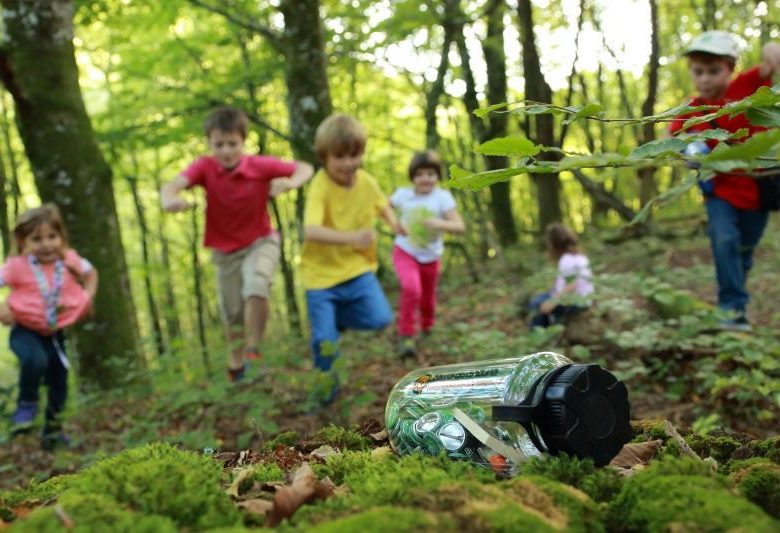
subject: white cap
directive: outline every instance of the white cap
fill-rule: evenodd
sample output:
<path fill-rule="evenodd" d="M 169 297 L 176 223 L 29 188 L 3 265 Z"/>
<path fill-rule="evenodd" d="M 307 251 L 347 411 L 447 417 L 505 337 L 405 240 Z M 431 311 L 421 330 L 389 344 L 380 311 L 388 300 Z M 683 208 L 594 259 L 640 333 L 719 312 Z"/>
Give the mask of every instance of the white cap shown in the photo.
<path fill-rule="evenodd" d="M 731 34 L 727 32 L 718 30 L 707 31 L 694 38 L 683 53 L 685 55 L 698 52 L 730 57 L 736 61 L 739 56 L 739 51 L 737 42 Z"/>

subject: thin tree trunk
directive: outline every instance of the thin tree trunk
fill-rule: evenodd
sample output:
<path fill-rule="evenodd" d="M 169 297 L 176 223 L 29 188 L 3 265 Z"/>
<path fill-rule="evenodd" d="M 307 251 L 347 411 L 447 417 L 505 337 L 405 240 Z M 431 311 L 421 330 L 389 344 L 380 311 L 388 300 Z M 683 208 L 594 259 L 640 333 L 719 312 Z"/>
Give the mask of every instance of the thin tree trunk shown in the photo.
<path fill-rule="evenodd" d="M 4 258 L 8 256 L 10 251 L 11 241 L 8 211 L 7 177 L 5 168 L 4 159 L 0 151 L 0 237 L 2 240 Z"/>
<path fill-rule="evenodd" d="M 157 217 L 157 234 L 160 246 L 162 269 L 169 275 L 163 276 L 163 292 L 164 310 L 162 314 L 165 324 L 169 347 L 173 348 L 178 343 L 182 341 L 181 327 L 175 294 L 172 283 L 173 279 L 169 245 L 164 226 L 166 217 L 160 203 L 156 202 L 158 206 Z M 155 151 L 155 158 L 156 162 L 153 174 L 155 190 L 159 191 L 161 188 L 160 175 L 163 169 L 159 163 L 159 151 Z"/>
<path fill-rule="evenodd" d="M 482 45 L 487 71 L 486 99 L 488 106 L 508 101 L 507 89 L 506 60 L 504 49 L 504 23 L 505 5 L 503 0 L 491 0 L 487 8 L 487 27 L 486 38 Z M 491 211 L 493 222 L 502 245 L 510 245 L 517 242 L 518 236 L 511 201 L 511 181 L 494 183 L 489 187 L 491 200 Z M 488 118 L 488 126 L 480 140 L 485 141 L 489 139 L 506 136 L 508 132 L 508 116 L 504 113 L 491 113 Z M 484 156 L 486 170 L 505 168 L 509 166 L 509 158 L 501 156 Z"/>
<path fill-rule="evenodd" d="M 200 249 L 199 227 L 197 213 L 197 208 L 191 209 L 190 224 L 191 233 L 190 250 L 192 266 L 192 271 L 194 275 L 194 290 L 199 346 L 205 370 L 207 375 L 211 375 L 212 371 L 206 334 L 205 315 L 205 304 L 202 277 L 202 271 L 200 267 L 199 249 Z"/>
<path fill-rule="evenodd" d="M 148 242 L 149 236 L 149 231 L 142 202 L 138 191 L 137 176 L 138 165 L 135 156 L 133 155 L 133 165 L 136 172 L 135 176 L 126 176 L 126 180 L 130 189 L 141 235 L 141 244 L 143 264 L 143 271 L 144 289 L 150 316 L 150 325 L 154 339 L 154 343 L 158 357 L 164 356 L 166 350 L 164 343 L 159 310 L 153 291 L 151 275 L 151 261 Z"/>
<path fill-rule="evenodd" d="M 657 95 L 658 83 L 659 56 L 658 21 L 658 12 L 656 0 L 649 0 L 651 16 L 651 50 L 648 68 L 648 92 L 641 109 L 642 116 L 648 116 L 653 115 Z M 644 205 L 657 195 L 657 187 L 655 179 L 655 167 L 639 169 L 640 192 L 639 196 L 641 205 Z M 643 124 L 641 144 L 647 143 L 655 139 L 655 124 L 651 122 Z"/>
<path fill-rule="evenodd" d="M 535 41 L 532 7 L 530 0 L 518 0 L 519 30 L 523 56 L 525 99 L 543 103 L 552 103 L 552 91 L 543 76 Z M 562 220 L 561 203 L 561 189 L 559 175 L 554 173 L 551 174 L 531 174 L 537 189 L 539 227 L 542 232 L 549 224 Z M 546 146 L 555 146 L 553 115 L 545 114 L 528 118 L 530 137 L 538 144 Z M 554 152 L 544 152 L 538 158 L 542 160 L 554 160 L 560 157 Z"/>
<path fill-rule="evenodd" d="M 11 140 L 10 124 L 10 120 L 7 113 L 5 92 L 0 93 L 0 128 L 3 139 L 3 144 L 7 157 L 9 165 L 9 173 L 6 175 L 11 177 L 10 192 L 12 196 L 12 209 L 10 215 L 15 221 L 19 213 L 19 200 L 21 193 L 19 183 L 18 167 Z"/>
<path fill-rule="evenodd" d="M 455 39 L 456 28 L 453 23 L 455 16 L 453 13 L 453 4 L 458 3 L 453 0 L 445 0 L 445 11 L 442 23 L 444 31 L 444 36 L 440 61 L 437 70 L 437 75 L 426 96 L 425 118 L 426 130 L 426 147 L 432 149 L 438 149 L 440 138 L 437 128 L 437 122 L 436 115 L 439 102 L 444 91 L 444 79 L 449 66 L 449 52 L 452 44 Z"/>
<path fill-rule="evenodd" d="M 136 346 L 137 334 L 136 320 L 116 211 L 110 169 L 99 149 L 80 92 L 73 43 L 73 4 L 71 0 L 41 0 L 34 3 L 17 0 L 3 0 L 3 19 L 7 33 L 6 48 L 0 67 L 3 82 L 14 98 L 19 129 L 41 199 L 59 203 L 75 248 L 95 265 L 101 276 L 101 285 L 94 303 L 95 315 L 88 325 L 76 328 L 83 384 L 112 390 L 125 381 L 146 377 L 138 371 L 144 365 Z"/>

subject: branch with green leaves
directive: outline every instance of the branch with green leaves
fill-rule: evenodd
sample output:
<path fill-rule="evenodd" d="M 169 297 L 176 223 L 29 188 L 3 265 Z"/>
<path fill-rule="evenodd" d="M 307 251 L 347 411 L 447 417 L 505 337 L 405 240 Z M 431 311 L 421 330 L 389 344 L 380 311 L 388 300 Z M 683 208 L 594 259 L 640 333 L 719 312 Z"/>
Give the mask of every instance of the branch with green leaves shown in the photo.
<path fill-rule="evenodd" d="M 605 117 L 600 104 L 564 107 L 528 101 L 515 104 L 499 104 L 475 111 L 478 116 L 484 117 L 491 113 L 507 113 L 522 117 L 544 114 L 550 114 L 563 117 L 563 124 L 586 120 L 616 123 L 622 125 L 668 122 L 692 113 L 698 114 L 682 123 L 681 133 L 673 137 L 657 139 L 641 145 L 626 153 L 602 153 L 584 154 L 565 151 L 559 148 L 539 145 L 521 135 L 492 139 L 482 144 L 475 150 L 482 155 L 515 157 L 516 164 L 509 168 L 478 172 L 473 172 L 452 164 L 450 168 L 450 187 L 471 190 L 476 190 L 525 174 L 549 174 L 586 169 L 621 168 L 637 169 L 664 166 L 698 167 L 682 184 L 664 192 L 647 204 L 637 215 L 635 222 L 642 221 L 653 206 L 669 201 L 685 193 L 699 181 L 709 179 L 719 172 L 727 172 L 739 169 L 747 174 L 759 177 L 768 173 L 780 171 L 780 84 L 772 88 L 763 87 L 751 96 L 722 106 L 693 106 L 688 102 L 654 115 L 633 119 Z M 743 142 L 739 141 L 748 135 L 746 130 L 731 132 L 717 128 L 694 132 L 688 131 L 693 127 L 726 116 L 732 117 L 743 113 L 752 124 L 771 128 L 753 135 Z M 720 142 L 710 153 L 689 156 L 682 153 L 691 142 L 716 140 Z M 557 160 L 551 161 L 539 156 L 556 151 L 561 157 Z"/>

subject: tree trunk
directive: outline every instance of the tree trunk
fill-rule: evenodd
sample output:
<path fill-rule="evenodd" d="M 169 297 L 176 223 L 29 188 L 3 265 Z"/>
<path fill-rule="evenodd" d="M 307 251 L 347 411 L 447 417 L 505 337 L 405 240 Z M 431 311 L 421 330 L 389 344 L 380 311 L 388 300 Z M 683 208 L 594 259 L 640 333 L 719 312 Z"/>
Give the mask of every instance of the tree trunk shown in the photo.
<path fill-rule="evenodd" d="M 658 13 L 656 0 L 649 0 L 651 16 L 651 52 L 648 67 L 648 92 L 641 109 L 642 116 L 653 116 L 658 86 L 659 53 L 658 24 Z M 655 180 L 655 169 L 651 167 L 639 170 L 640 194 L 640 204 L 644 205 L 657 195 L 657 188 Z M 655 139 L 655 124 L 651 122 L 643 124 L 641 144 L 647 143 Z"/>
<path fill-rule="evenodd" d="M 523 56 L 525 99 L 543 103 L 552 103 L 552 92 L 541 71 L 540 62 L 535 42 L 532 8 L 530 0 L 518 0 L 519 32 Z M 559 175 L 555 174 L 531 174 L 532 178 L 537 188 L 539 227 L 542 232 L 550 223 L 562 220 L 560 193 L 561 189 Z M 530 136 L 535 143 L 547 146 L 555 146 L 555 140 L 553 118 L 549 113 L 528 118 Z M 554 160 L 560 156 L 553 152 L 543 152 L 538 159 L 547 160 Z"/>
<path fill-rule="evenodd" d="M 487 71 L 487 80 L 486 95 L 487 105 L 492 105 L 508 101 L 507 90 L 506 63 L 503 34 L 505 9 L 503 0 L 491 0 L 487 8 L 487 27 L 486 38 L 482 45 Z M 517 242 L 518 237 L 512 210 L 510 181 L 490 185 L 491 211 L 494 225 L 502 245 L 510 245 Z M 504 113 L 490 113 L 488 127 L 483 133 L 482 141 L 508 135 L 508 115 Z M 501 156 L 484 156 L 486 169 L 491 170 L 509 167 L 509 158 Z"/>
<path fill-rule="evenodd" d="M 111 171 L 99 149 L 81 95 L 73 45 L 72 0 L 43 0 L 33 3 L 17 0 L 3 0 L 3 18 L 7 32 L 6 51 L 0 66 L 3 81 L 14 98 L 20 133 L 35 176 L 35 181 L 42 200 L 57 202 L 63 213 L 73 246 L 93 263 L 100 273 L 101 283 L 95 302 L 95 318 L 87 325 L 77 328 L 78 348 L 84 385 L 112 389 L 131 378 L 141 378 L 137 370 L 144 365 L 136 346 L 137 334 L 136 320 L 114 200 Z"/>
<path fill-rule="evenodd" d="M 458 2 L 455 0 L 444 0 L 445 10 L 442 24 L 444 31 L 444 36 L 441 55 L 436 78 L 426 95 L 425 119 L 426 129 L 426 147 L 434 150 L 438 148 L 440 140 L 437 128 L 437 119 L 436 115 L 439 102 L 441 97 L 444 92 L 444 79 L 449 66 L 449 52 L 452 44 L 455 39 L 456 27 L 454 23 L 456 16 L 454 12 Z"/>
<path fill-rule="evenodd" d="M 141 243 L 143 263 L 143 273 L 144 289 L 148 307 L 150 324 L 157 356 L 162 357 L 165 353 L 165 348 L 162 331 L 159 309 L 154 294 L 151 276 L 151 260 L 149 250 L 149 231 L 144 209 L 138 189 L 138 165 L 135 157 L 133 154 L 133 165 L 136 172 L 134 176 L 126 176 L 126 180 L 130 189 L 141 235 Z"/>
<path fill-rule="evenodd" d="M 332 106 L 327 73 L 327 59 L 325 51 L 319 0 L 283 0 L 279 6 L 284 18 L 284 30 L 282 38 L 283 53 L 286 57 L 285 76 L 287 91 L 287 103 L 293 152 L 296 158 L 318 165 L 313 149 L 315 132 L 320 123 L 332 113 Z M 301 224 L 303 219 L 304 199 L 303 189 L 299 189 L 296 199 L 296 220 Z"/>
<path fill-rule="evenodd" d="M 8 196 L 7 191 L 7 178 L 4 160 L 0 151 L 0 236 L 2 239 L 3 253 L 5 258 L 10 255 L 11 239 L 9 223 L 8 206 L 7 200 Z"/>
<path fill-rule="evenodd" d="M 199 249 L 201 244 L 198 230 L 199 226 L 197 214 L 197 209 L 192 209 L 190 215 L 190 225 L 191 231 L 190 250 L 192 265 L 192 271 L 194 275 L 194 286 L 195 306 L 197 323 L 199 346 L 206 374 L 210 376 L 212 373 L 211 365 L 206 334 L 205 315 L 205 302 L 202 279 L 202 270 L 200 266 Z M 233 347 L 228 347 L 229 351 Z"/>
<path fill-rule="evenodd" d="M 11 140 L 10 123 L 7 111 L 5 93 L 0 94 L 0 130 L 2 130 L 3 144 L 9 164 L 9 174 L 6 175 L 11 177 L 10 192 L 12 196 L 12 208 L 9 214 L 15 222 L 19 211 L 19 200 L 21 193 L 19 184 L 18 167 Z"/>

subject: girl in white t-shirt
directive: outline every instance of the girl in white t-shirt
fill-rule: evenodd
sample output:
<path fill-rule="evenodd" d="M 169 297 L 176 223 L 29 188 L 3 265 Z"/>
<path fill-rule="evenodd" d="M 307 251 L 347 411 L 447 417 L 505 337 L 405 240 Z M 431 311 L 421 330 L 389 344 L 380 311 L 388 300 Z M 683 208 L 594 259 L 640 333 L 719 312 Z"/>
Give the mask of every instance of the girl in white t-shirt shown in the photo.
<path fill-rule="evenodd" d="M 548 226 L 546 232 L 546 244 L 547 252 L 551 260 L 558 264 L 558 273 L 552 290 L 538 295 L 531 299 L 530 306 L 534 315 L 531 321 L 531 327 L 547 327 L 555 323 L 562 322 L 567 317 L 587 308 L 587 297 L 593 293 L 594 288 L 591 282 L 592 275 L 586 255 L 580 251 L 575 233 L 569 228 L 562 224 L 556 223 Z"/>
<path fill-rule="evenodd" d="M 408 172 L 413 186 L 396 189 L 390 198 L 391 205 L 399 211 L 403 233 L 396 236 L 392 257 L 394 266 L 401 287 L 398 322 L 401 355 L 405 357 L 415 356 L 415 337 L 417 330 L 416 318 L 419 310 L 422 334 L 428 334 L 435 322 L 436 292 L 440 269 L 440 258 L 444 249 L 443 232 L 462 233 L 466 230 L 463 221 L 457 211 L 455 201 L 451 193 L 438 187 L 441 177 L 441 161 L 437 153 L 429 150 L 415 153 L 410 163 Z"/>

